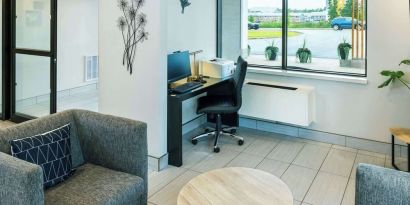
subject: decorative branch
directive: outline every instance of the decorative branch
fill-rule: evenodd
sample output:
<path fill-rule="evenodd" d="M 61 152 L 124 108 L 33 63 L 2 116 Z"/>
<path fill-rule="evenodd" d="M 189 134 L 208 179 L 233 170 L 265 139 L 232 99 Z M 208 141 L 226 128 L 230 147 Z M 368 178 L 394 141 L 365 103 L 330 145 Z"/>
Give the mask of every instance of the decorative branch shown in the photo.
<path fill-rule="evenodd" d="M 182 9 L 182 14 L 184 14 L 185 8 L 191 5 L 192 4 L 188 1 L 190 0 L 180 0 Z"/>
<path fill-rule="evenodd" d="M 127 67 L 127 69 L 132 75 L 133 71 L 133 67 L 136 55 L 137 48 L 138 44 L 143 42 L 148 39 L 148 33 L 144 31 L 147 23 L 146 15 L 139 10 L 145 5 L 145 0 L 118 0 L 118 6 L 124 15 L 118 18 L 118 27 L 122 33 L 123 41 L 125 47 L 123 53 L 123 57 L 122 64 Z"/>

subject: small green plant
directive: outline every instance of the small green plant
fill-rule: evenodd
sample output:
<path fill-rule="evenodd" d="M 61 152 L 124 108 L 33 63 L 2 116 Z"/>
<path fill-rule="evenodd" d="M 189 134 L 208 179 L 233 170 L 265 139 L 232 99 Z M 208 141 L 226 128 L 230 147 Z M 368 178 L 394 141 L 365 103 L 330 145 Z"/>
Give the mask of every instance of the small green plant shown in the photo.
<path fill-rule="evenodd" d="M 347 43 L 345 39 L 344 38 L 344 42 L 339 44 L 337 49 L 338 53 L 339 56 L 341 60 L 348 60 L 350 51 L 352 48 L 351 44 Z"/>
<path fill-rule="evenodd" d="M 271 44 L 272 45 L 267 46 L 265 49 L 265 57 L 268 59 L 266 60 L 270 60 L 272 61 L 276 60 L 279 52 L 279 48 L 275 45 L 275 41 L 273 40 Z"/>
<path fill-rule="evenodd" d="M 296 59 L 298 59 L 300 63 L 311 63 L 312 61 L 312 53 L 306 46 L 306 40 L 305 38 L 303 45 L 303 47 L 298 49 L 296 53 Z"/>
<path fill-rule="evenodd" d="M 388 86 L 398 80 L 400 82 L 404 85 L 410 90 L 410 84 L 404 80 L 403 79 L 404 75 L 405 77 L 405 72 L 401 71 L 383 70 L 380 74 L 389 78 L 382 84 L 377 88 L 383 88 Z M 410 65 L 410 60 L 403 60 L 399 65 L 399 66 L 404 65 Z"/>

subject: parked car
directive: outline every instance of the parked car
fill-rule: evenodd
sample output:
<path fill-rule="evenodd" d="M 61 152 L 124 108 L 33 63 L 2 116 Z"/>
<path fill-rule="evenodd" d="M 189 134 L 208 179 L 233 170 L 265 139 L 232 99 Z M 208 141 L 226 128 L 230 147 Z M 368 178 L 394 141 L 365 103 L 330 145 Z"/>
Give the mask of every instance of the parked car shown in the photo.
<path fill-rule="evenodd" d="M 331 21 L 331 27 L 335 30 L 352 29 L 352 18 L 350 17 L 337 17 Z M 362 26 L 362 22 L 357 20 L 358 19 L 354 19 L 354 26 L 356 27 L 357 25 Z"/>
<path fill-rule="evenodd" d="M 248 22 L 248 30 L 253 30 L 251 29 L 258 30 L 260 28 L 260 24 L 258 23 L 256 23 Z"/>

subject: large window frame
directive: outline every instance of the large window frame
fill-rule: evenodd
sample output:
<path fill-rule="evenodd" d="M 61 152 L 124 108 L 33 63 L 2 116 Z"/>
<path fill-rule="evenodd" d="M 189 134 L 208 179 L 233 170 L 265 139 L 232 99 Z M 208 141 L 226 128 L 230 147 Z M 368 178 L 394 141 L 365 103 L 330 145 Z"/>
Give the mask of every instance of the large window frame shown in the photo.
<path fill-rule="evenodd" d="M 359 77 L 367 77 L 367 73 L 368 40 L 368 17 L 367 13 L 368 5 L 367 6 L 368 1 L 365 0 L 365 15 L 366 23 L 365 42 L 366 42 L 364 46 L 365 50 L 364 61 L 364 74 L 353 73 L 332 71 L 310 69 L 296 66 L 288 66 L 288 26 L 289 22 L 288 18 L 282 18 L 282 49 L 281 47 L 282 54 L 281 58 L 282 58 L 281 66 L 272 66 L 256 64 L 249 63 L 250 67 L 260 68 L 270 70 L 292 71 L 306 73 L 327 74 L 340 76 Z M 217 0 L 217 53 L 217 57 L 221 58 L 223 56 L 222 41 L 223 28 L 222 23 L 223 14 L 222 5 L 222 0 Z M 289 0 L 282 0 L 282 16 L 287 17 L 288 15 L 288 4 Z M 242 18 L 244 14 L 241 12 L 240 18 Z M 243 26 L 243 22 L 241 22 L 241 30 Z M 245 36 L 241 35 L 241 40 Z M 244 6 L 242 1 L 241 6 L 242 7 Z"/>

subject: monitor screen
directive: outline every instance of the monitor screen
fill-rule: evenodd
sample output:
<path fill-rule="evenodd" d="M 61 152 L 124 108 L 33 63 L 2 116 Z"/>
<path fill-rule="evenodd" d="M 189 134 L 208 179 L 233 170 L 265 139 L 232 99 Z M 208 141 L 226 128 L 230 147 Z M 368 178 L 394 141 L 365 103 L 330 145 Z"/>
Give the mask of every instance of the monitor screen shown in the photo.
<path fill-rule="evenodd" d="M 179 52 L 168 55 L 168 83 L 172 83 L 174 82 L 190 76 L 192 75 L 191 70 L 190 55 L 188 51 L 183 51 L 185 52 Z"/>

